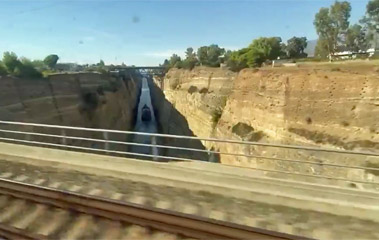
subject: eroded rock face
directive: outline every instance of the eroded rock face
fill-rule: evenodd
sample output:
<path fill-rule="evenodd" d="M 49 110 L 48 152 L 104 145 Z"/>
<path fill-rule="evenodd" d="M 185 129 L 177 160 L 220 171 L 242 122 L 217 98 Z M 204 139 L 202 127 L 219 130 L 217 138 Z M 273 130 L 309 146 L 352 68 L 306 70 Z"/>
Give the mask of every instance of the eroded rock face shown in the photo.
<path fill-rule="evenodd" d="M 233 92 L 229 97 L 220 122 L 231 127 L 240 122 L 244 122 L 255 129 L 264 131 L 271 139 L 281 143 L 291 143 L 295 141 L 301 143 L 312 143 L 330 145 L 347 149 L 377 148 L 378 139 L 379 123 L 378 119 L 379 113 L 379 76 L 373 71 L 360 74 L 353 74 L 348 71 L 341 71 L 297 69 L 286 70 L 282 69 L 274 70 L 262 70 L 255 72 L 248 70 L 242 71 L 235 82 Z"/>
<path fill-rule="evenodd" d="M 127 78 L 123 79 L 95 73 L 76 73 L 74 74 L 58 74 L 52 75 L 47 79 L 21 79 L 9 77 L 1 77 L 0 80 L 0 119 L 9 121 L 30 122 L 60 125 L 83 127 L 112 129 L 123 130 L 132 130 L 134 122 L 134 109 L 136 105 L 139 89 L 139 83 L 137 79 Z M 67 130 L 66 135 L 71 135 L 83 137 L 95 137 L 101 139 L 105 138 L 102 133 L 86 132 L 76 132 Z M 63 134 L 57 129 L 40 129 L 29 127 L 25 127 L 25 131 L 31 131 L 48 132 L 54 134 Z M 101 144 L 93 145 L 94 143 L 71 140 L 67 139 L 67 144 L 79 144 L 82 146 L 89 146 L 102 147 Z M 126 136 L 110 136 L 115 140 L 125 140 Z M 58 142 L 62 139 L 48 139 L 54 142 Z M 38 136 L 33 138 L 37 140 Z"/>
<path fill-rule="evenodd" d="M 175 103 L 170 102 L 166 97 L 163 91 L 160 87 L 162 87 L 159 80 L 154 81 L 150 81 L 149 84 L 153 107 L 154 107 L 156 119 L 157 119 L 159 132 L 165 134 L 177 135 L 194 136 L 194 131 L 190 129 L 188 119 L 175 107 Z M 173 149 L 163 149 L 159 149 L 161 155 L 169 157 L 174 157 L 207 161 L 208 157 L 208 153 Z M 194 148 L 204 150 L 206 149 L 202 142 L 198 140 L 194 140 L 170 138 L 157 138 L 158 144 L 165 145 L 186 148 Z"/>
<path fill-rule="evenodd" d="M 221 118 L 217 126 L 216 136 L 220 138 L 231 138 L 244 139 L 229 130 L 241 122 L 251 126 L 254 130 L 263 132 L 264 137 L 259 141 L 295 145 L 310 145 L 351 150 L 379 151 L 378 121 L 379 111 L 378 103 L 379 97 L 379 78 L 371 69 L 361 73 L 353 73 L 347 69 L 332 71 L 328 69 L 283 69 L 263 69 L 257 72 L 250 70 L 243 70 L 236 79 L 233 91 L 229 97 Z M 361 180 L 371 178 L 370 173 L 358 169 L 354 170 L 343 168 L 323 166 L 322 163 L 334 163 L 351 166 L 366 166 L 367 157 L 284 149 L 255 146 L 232 146 L 224 144 L 217 144 L 216 149 L 242 153 L 249 155 L 280 158 L 296 160 L 306 160 L 318 164 L 300 164 L 295 162 L 277 161 L 258 158 L 236 157 L 225 156 L 221 158 L 223 163 L 244 166 L 294 172 L 305 174 L 320 174 L 332 177 L 350 177 Z"/>
<path fill-rule="evenodd" d="M 191 71 L 187 70 L 172 70 L 165 76 L 163 88 L 166 99 L 173 104 L 178 111 L 186 118 L 191 129 L 197 137 L 211 137 L 224 108 L 226 104 L 227 98 L 230 94 L 232 90 L 234 80 L 237 74 L 230 71 L 217 68 L 197 67 Z"/>
<path fill-rule="evenodd" d="M 379 151 L 379 76 L 374 65 L 366 63 L 361 66 L 342 64 L 337 67 L 318 65 L 313 67 L 281 68 L 245 69 L 237 75 L 226 70 L 207 68 L 196 68 L 192 71 L 174 69 L 169 72 L 164 81 L 163 87 L 166 98 L 187 120 L 190 128 L 196 136 L 244 140 L 297 145 L 309 145 L 351 150 Z M 349 155 L 345 156 L 334 154 L 263 147 L 226 144 L 206 144 L 207 149 L 211 148 L 224 152 L 230 152 L 256 156 L 262 156 L 313 161 L 318 164 L 299 164 L 295 162 L 274 161 L 258 158 L 221 155 L 221 163 L 311 174 L 321 174 L 337 177 L 352 177 L 359 180 L 373 178 L 372 174 L 362 170 L 348 170 L 344 168 L 326 168 L 322 163 L 333 163 L 366 166 L 372 159 Z"/>

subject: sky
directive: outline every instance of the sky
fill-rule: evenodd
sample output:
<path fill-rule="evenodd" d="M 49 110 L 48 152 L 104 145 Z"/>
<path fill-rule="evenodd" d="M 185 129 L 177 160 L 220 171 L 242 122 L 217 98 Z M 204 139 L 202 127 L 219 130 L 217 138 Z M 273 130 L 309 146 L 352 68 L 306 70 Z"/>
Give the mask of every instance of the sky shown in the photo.
<path fill-rule="evenodd" d="M 222 47 L 233 50 L 248 46 L 254 38 L 262 37 L 279 36 L 285 41 L 294 36 L 305 36 L 309 40 L 318 39 L 313 24 L 314 16 L 321 7 L 328 7 L 335 1 L 331 0 L 209 0 L 205 1 L 199 0 L 186 1 L 182 0 L 153 0 L 149 1 L 111 0 L 43 0 L 39 1 L 29 0 L 0 0 L 0 55 L 5 51 L 14 51 L 18 56 L 22 56 L 32 59 L 42 59 L 49 54 L 57 54 L 60 58 L 59 62 L 97 63 L 102 58 L 106 64 L 148 65 L 157 65 L 174 53 L 183 56 L 187 47 L 197 48 L 204 45 L 217 44 Z M 368 0 L 353 0 L 350 22 L 355 24 L 364 14 Z"/>

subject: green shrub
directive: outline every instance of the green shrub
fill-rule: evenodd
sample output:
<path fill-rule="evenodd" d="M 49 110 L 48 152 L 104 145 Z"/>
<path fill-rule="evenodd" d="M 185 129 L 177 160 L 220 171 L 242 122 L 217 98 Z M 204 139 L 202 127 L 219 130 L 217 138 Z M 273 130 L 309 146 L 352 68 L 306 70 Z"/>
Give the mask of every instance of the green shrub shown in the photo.
<path fill-rule="evenodd" d="M 183 60 L 179 66 L 179 68 L 182 67 L 182 68 L 192 70 L 197 64 L 198 66 L 198 62 L 196 58 L 191 58 L 193 59 L 187 59 Z"/>
<path fill-rule="evenodd" d="M 42 76 L 42 74 L 38 71 L 31 65 L 27 65 L 21 64 L 15 68 L 14 71 L 14 75 L 18 77 L 25 78 L 41 78 Z"/>
<path fill-rule="evenodd" d="M 6 72 L 17 77 L 28 78 L 41 78 L 42 76 L 41 72 L 40 72 L 34 67 L 33 62 L 26 58 L 23 58 L 19 59 L 15 53 L 11 52 L 6 52 L 3 54 L 3 58 L 2 63 L 0 69 L 0 74 L 4 75 L 5 73 L 4 68 Z"/>

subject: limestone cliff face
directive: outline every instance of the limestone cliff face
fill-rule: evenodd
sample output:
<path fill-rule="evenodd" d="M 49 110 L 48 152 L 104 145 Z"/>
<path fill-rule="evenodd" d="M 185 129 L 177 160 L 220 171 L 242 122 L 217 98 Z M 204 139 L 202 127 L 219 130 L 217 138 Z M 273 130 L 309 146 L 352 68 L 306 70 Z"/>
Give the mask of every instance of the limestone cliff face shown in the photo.
<path fill-rule="evenodd" d="M 0 82 L 0 88 L 2 91 L 0 94 L 0 120 L 42 123 L 71 126 L 125 130 L 132 130 L 134 119 L 134 112 L 140 87 L 138 80 L 130 77 L 126 78 L 115 77 L 94 73 L 77 73 L 75 74 L 57 74 L 49 76 L 47 79 L 21 79 L 9 77 L 1 77 Z M 103 138 L 102 134 L 92 133 L 81 133 L 73 131 L 66 131 L 66 135 L 94 137 Z M 25 130 L 42 132 L 46 129 L 30 128 L 25 128 Z M 81 145 L 88 145 L 95 146 L 99 144 L 81 142 Z M 49 133 L 63 134 L 62 133 L 50 128 Z M 53 142 L 57 142 L 61 139 L 49 139 Z M 69 145 L 75 142 L 67 140 Z"/>
<path fill-rule="evenodd" d="M 215 68 L 198 67 L 191 71 L 174 69 L 167 73 L 164 79 L 155 79 L 154 84 L 151 83 L 153 105 L 154 106 L 161 133 L 203 137 L 211 137 L 218 120 L 226 103 L 227 97 L 230 93 L 232 89 L 233 81 L 236 75 L 235 73 Z M 166 138 L 162 143 L 172 146 L 183 147 L 190 147 L 204 150 L 206 147 L 211 148 L 208 142 L 191 140 L 171 139 Z M 189 151 L 167 150 L 163 153 L 169 156 L 182 157 L 193 159 L 198 159 L 208 161 L 210 157 L 207 153 L 197 153 Z"/>
<path fill-rule="evenodd" d="M 241 72 L 235 82 L 233 92 L 229 97 L 221 118 L 217 126 L 216 136 L 220 138 L 233 138 L 286 144 L 322 146 L 341 149 L 356 150 L 379 151 L 379 127 L 378 123 L 379 109 L 379 80 L 377 72 L 373 69 L 362 72 L 353 72 L 347 69 L 332 70 L 328 69 L 264 69 L 257 72 L 250 70 L 245 70 Z M 221 158 L 224 163 L 236 165 L 295 172 L 306 174 L 320 174 L 332 177 L 353 178 L 361 180 L 366 180 L 375 178 L 372 173 L 360 170 L 324 166 L 323 163 L 327 163 L 352 166 L 371 166 L 376 160 L 360 156 L 334 154 L 263 147 L 237 146 L 218 144 L 216 149 L 253 155 L 308 161 L 318 164 L 299 164 L 295 162 L 275 161 L 257 158 L 235 157 L 225 156 Z M 244 131 L 239 131 L 244 124 L 252 128 Z"/>
<path fill-rule="evenodd" d="M 356 150 L 379 151 L 379 75 L 375 66 L 368 64 L 358 67 L 353 67 L 347 64 L 336 67 L 319 65 L 315 67 L 281 68 L 245 69 L 237 75 L 226 70 L 207 68 L 196 68 L 192 71 L 174 69 L 168 73 L 162 86 L 167 100 L 187 119 L 189 127 L 196 136 L 255 141 L 286 144 L 322 146 L 341 149 Z M 334 163 L 367 166 L 371 164 L 370 159 L 321 153 L 252 146 L 246 146 L 227 144 L 205 144 L 208 149 L 212 148 L 224 152 L 231 152 L 259 156 L 308 160 L 320 165 L 303 165 L 289 162 L 266 160 L 259 158 L 236 157 L 221 155 L 221 163 L 311 174 L 320 174 L 343 177 L 351 176 L 362 180 L 374 177 L 363 170 L 347 171 L 343 168 L 326 168 L 321 163 Z"/>
<path fill-rule="evenodd" d="M 213 132 L 225 106 L 227 99 L 231 92 L 236 74 L 237 73 L 217 68 L 198 67 L 191 71 L 187 70 L 171 70 L 165 77 L 163 86 L 165 95 L 167 99 L 187 120 L 191 130 L 192 130 L 197 137 L 208 137 L 212 136 Z"/>
<path fill-rule="evenodd" d="M 221 130 L 231 128 L 240 122 L 245 123 L 257 130 L 262 131 L 272 141 L 283 143 L 300 143 L 329 145 L 351 150 L 379 149 L 379 138 L 378 134 L 379 124 L 378 120 L 379 112 L 379 77 L 376 71 L 369 71 L 363 74 L 353 74 L 348 71 L 344 71 L 289 69 L 277 69 L 273 70 L 261 70 L 257 72 L 250 70 L 243 70 L 236 80 L 233 91 L 228 100 L 217 128 Z"/>

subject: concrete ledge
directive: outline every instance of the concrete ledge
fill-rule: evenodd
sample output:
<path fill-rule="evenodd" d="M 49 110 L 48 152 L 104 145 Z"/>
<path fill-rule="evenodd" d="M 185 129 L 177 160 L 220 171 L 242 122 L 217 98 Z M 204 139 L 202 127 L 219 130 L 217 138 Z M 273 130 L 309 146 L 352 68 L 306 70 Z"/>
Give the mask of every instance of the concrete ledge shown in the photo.
<path fill-rule="evenodd" d="M 193 190 L 206 191 L 231 197 L 302 209 L 367 219 L 379 222 L 379 193 L 360 190 L 342 188 L 277 179 L 267 178 L 258 172 L 253 170 L 201 162 L 183 162 L 163 163 L 143 161 L 117 157 L 37 147 L 5 143 L 0 143 L 0 159 L 25 163 L 40 166 L 50 166 L 100 175 L 127 179 L 144 182 L 154 185 L 163 185 Z"/>

